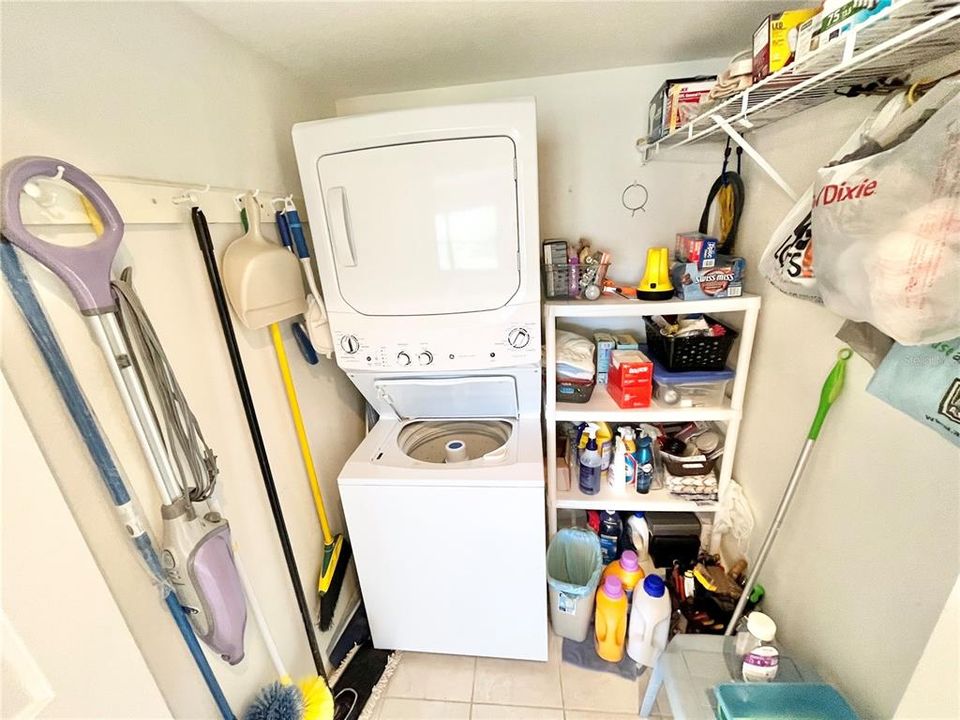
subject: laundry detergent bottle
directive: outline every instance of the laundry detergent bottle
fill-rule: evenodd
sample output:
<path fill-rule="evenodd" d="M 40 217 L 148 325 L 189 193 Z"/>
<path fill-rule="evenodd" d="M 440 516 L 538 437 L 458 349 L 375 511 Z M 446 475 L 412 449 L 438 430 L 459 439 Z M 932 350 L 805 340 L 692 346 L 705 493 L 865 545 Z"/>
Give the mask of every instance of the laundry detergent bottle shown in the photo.
<path fill-rule="evenodd" d="M 595 627 L 595 645 L 598 656 L 607 661 L 615 663 L 623 659 L 624 654 L 627 625 L 627 598 L 620 579 L 613 574 L 606 578 L 597 593 L 596 600 Z"/>
<path fill-rule="evenodd" d="M 670 598 L 666 591 L 663 580 L 659 576 L 651 575 L 646 577 L 634 591 L 630 616 L 630 632 L 627 644 L 627 652 L 631 659 L 642 665 L 653 667 L 667 644 L 672 610 Z"/>
<path fill-rule="evenodd" d="M 579 488 L 584 494 L 593 495 L 599 493 L 600 489 L 601 458 L 596 437 L 598 426 L 592 423 L 587 425 L 586 431 L 587 439 L 585 448 L 580 451 L 579 458 L 580 471 L 579 476 Z"/>
<path fill-rule="evenodd" d="M 637 554 L 633 551 L 629 550 L 625 550 L 621 555 L 619 559 L 607 565 L 603 574 L 603 580 L 607 577 L 614 576 L 619 578 L 626 593 L 628 602 L 630 602 L 634 589 L 644 576 L 644 571 L 640 568 Z"/>

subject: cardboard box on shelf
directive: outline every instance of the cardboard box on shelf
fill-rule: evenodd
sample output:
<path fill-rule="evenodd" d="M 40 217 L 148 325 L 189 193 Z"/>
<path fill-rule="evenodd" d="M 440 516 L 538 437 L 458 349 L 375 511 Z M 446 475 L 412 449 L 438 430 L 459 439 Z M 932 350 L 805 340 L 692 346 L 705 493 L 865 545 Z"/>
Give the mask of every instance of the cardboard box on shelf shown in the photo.
<path fill-rule="evenodd" d="M 617 350 L 612 353 L 607 389 L 611 396 L 620 407 L 627 409 L 648 407 L 651 401 L 653 364 L 647 356 L 638 350 Z"/>
<path fill-rule="evenodd" d="M 892 0 L 827 0 L 820 15 L 821 19 L 819 28 L 814 27 L 810 48 L 811 52 L 838 38 L 846 36 L 852 29 L 890 7 Z"/>
<path fill-rule="evenodd" d="M 593 337 L 596 348 L 596 380 L 597 384 L 605 384 L 607 381 L 607 377 L 610 364 L 610 356 L 616 346 L 616 339 L 611 333 L 600 331 L 594 333 Z"/>
<path fill-rule="evenodd" d="M 674 286 L 676 296 L 684 300 L 698 300 L 741 296 L 743 292 L 743 277 L 746 267 L 746 262 L 742 257 L 719 255 L 715 267 L 707 269 L 699 269 L 695 263 L 676 263 L 671 269 L 671 280 Z"/>
<path fill-rule="evenodd" d="M 684 263 L 691 262 L 696 264 L 700 269 L 715 267 L 717 254 L 717 239 L 699 232 L 686 232 L 676 234 L 675 259 Z"/>
<path fill-rule="evenodd" d="M 755 31 L 753 38 L 753 81 L 757 82 L 788 65 L 794 61 L 799 29 L 803 22 L 818 14 L 820 8 L 807 8 L 786 11 L 768 16 Z"/>
<path fill-rule="evenodd" d="M 690 110 L 698 106 L 702 97 L 706 96 L 717 81 L 717 76 L 699 76 L 669 79 L 662 84 L 652 99 L 649 107 L 648 130 L 648 142 L 654 142 L 680 127 L 690 117 Z"/>

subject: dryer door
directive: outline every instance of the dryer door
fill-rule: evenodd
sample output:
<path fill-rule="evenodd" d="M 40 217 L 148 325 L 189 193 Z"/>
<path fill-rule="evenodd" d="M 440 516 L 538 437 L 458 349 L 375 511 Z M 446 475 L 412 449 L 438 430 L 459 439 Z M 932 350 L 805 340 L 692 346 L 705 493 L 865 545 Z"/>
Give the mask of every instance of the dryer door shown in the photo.
<path fill-rule="evenodd" d="M 363 149 L 322 156 L 317 165 L 336 277 L 343 300 L 359 313 L 374 316 L 432 315 L 492 310 L 506 305 L 520 287 L 517 192 L 515 174 L 515 145 L 508 136 L 498 136 L 422 142 Z"/>

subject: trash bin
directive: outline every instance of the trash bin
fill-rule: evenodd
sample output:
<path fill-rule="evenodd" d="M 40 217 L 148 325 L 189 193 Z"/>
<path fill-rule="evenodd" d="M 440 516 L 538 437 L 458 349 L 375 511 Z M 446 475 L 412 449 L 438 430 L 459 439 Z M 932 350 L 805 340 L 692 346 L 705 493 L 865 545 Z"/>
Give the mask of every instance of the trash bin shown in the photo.
<path fill-rule="evenodd" d="M 579 528 L 567 528 L 559 531 L 550 542 L 546 560 L 551 622 L 554 632 L 561 636 L 581 643 L 586 639 L 593 614 L 595 596 L 603 566 L 598 536 L 590 530 Z"/>

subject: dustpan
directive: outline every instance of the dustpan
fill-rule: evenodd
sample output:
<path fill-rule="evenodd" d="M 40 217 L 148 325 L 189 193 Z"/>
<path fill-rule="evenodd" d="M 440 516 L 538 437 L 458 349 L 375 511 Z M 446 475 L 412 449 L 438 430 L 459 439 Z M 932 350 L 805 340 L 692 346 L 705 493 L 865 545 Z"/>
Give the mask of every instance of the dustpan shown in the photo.
<path fill-rule="evenodd" d="M 259 329 L 304 313 L 306 307 L 298 259 L 294 254 L 264 237 L 260 230 L 260 207 L 253 195 L 248 193 L 242 198 L 249 228 L 246 234 L 231 243 L 224 254 L 222 264 L 224 285 L 232 308 L 245 326 L 250 329 Z"/>

